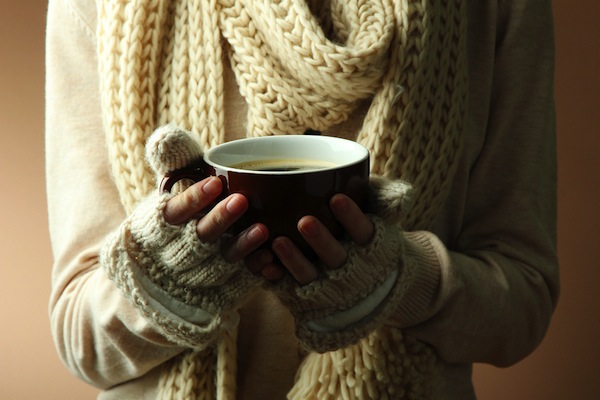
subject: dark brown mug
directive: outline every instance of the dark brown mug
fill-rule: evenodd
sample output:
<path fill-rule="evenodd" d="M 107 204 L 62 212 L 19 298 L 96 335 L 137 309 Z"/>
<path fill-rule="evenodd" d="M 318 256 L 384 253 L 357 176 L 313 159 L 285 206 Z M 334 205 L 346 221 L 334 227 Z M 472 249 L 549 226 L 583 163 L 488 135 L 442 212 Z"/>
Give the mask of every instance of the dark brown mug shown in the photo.
<path fill-rule="evenodd" d="M 197 164 L 167 174 L 161 182 L 161 190 L 169 192 L 176 182 L 185 179 L 197 182 L 209 176 L 218 176 L 224 183 L 223 197 L 233 193 L 242 193 L 249 201 L 249 209 L 233 228 L 236 233 L 257 222 L 265 224 L 270 232 L 269 244 L 277 236 L 288 236 L 307 256 L 313 256 L 312 250 L 297 231 L 297 223 L 303 216 L 310 215 L 317 217 L 338 239 L 344 234 L 342 228 L 329 210 L 329 200 L 337 193 L 346 194 L 363 208 L 365 204 L 369 173 L 369 154 L 366 148 L 355 142 L 337 137 L 305 135 L 282 135 L 234 140 L 209 149 Z"/>

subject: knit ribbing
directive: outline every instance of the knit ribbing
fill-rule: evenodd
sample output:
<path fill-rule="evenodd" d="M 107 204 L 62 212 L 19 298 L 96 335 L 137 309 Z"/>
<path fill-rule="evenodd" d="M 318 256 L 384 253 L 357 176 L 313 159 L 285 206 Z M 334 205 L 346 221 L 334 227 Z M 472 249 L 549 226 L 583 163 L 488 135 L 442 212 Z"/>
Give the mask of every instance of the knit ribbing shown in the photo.
<path fill-rule="evenodd" d="M 108 0 L 100 2 L 99 53 L 103 116 L 113 174 L 124 207 L 128 213 L 155 187 L 152 173 L 143 161 L 145 141 L 156 127 L 172 122 L 193 132 L 202 148 L 207 149 L 224 141 L 223 62 L 227 54 L 248 109 L 247 136 L 298 134 L 310 128 L 324 131 L 345 120 L 361 101 L 370 101 L 371 105 L 356 140 L 370 149 L 373 173 L 408 180 L 414 187 L 414 206 L 401 225 L 408 230 L 428 228 L 446 198 L 459 157 L 466 102 L 465 30 L 466 22 L 463 1 L 361 0 L 302 1 L 232 0 Z M 299 385 L 307 385 L 302 393 L 309 393 L 324 384 L 310 374 L 340 356 L 344 367 L 329 379 L 327 392 L 348 398 L 350 387 L 363 388 L 370 398 L 382 398 L 370 378 L 393 375 L 400 391 L 421 385 L 426 366 L 408 373 L 400 365 L 419 365 L 423 353 L 429 361 L 432 353 L 423 344 L 410 342 L 415 351 L 400 352 L 408 344 L 400 332 L 381 328 L 355 346 L 325 355 L 312 354 L 299 372 Z M 406 359 L 380 364 L 359 354 L 367 354 L 372 343 L 395 348 L 373 349 L 380 354 L 398 354 Z M 355 377 L 352 367 L 374 365 Z M 208 394 L 201 389 L 195 388 L 196 399 Z M 181 374 L 181 369 L 174 368 L 169 373 Z M 194 371 L 211 369 L 204 365 Z M 216 397 L 227 395 L 220 390 Z"/>
<path fill-rule="evenodd" d="M 458 1 L 447 2 L 431 1 L 427 2 L 398 1 L 394 3 L 397 21 L 396 30 L 396 43 L 391 49 L 390 56 L 396 67 L 389 69 L 381 89 L 375 96 L 357 140 L 368 148 L 373 159 L 372 172 L 386 176 L 403 178 L 414 186 L 414 205 L 403 226 L 409 229 L 427 229 L 446 198 L 456 166 L 460 149 L 466 102 L 465 28 L 466 24 L 462 2 Z"/>
<path fill-rule="evenodd" d="M 160 377 L 158 399 L 183 399 L 208 400 L 212 399 L 215 391 L 214 384 L 214 372 L 212 366 L 216 361 L 216 355 L 211 351 L 200 353 L 189 351 L 182 354 L 163 366 L 163 372 Z"/>

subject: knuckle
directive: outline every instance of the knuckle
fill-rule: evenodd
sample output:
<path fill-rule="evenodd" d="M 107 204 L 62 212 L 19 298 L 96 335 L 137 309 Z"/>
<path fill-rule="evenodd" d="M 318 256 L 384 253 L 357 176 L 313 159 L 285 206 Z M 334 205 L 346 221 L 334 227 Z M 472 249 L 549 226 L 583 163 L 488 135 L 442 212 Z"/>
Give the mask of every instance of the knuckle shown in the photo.
<path fill-rule="evenodd" d="M 204 216 L 199 222 L 198 234 L 204 242 L 212 242 L 218 239 L 218 238 L 226 228 L 226 220 L 220 211 L 214 208 L 213 210 Z"/>
<path fill-rule="evenodd" d="M 228 225 L 228 219 L 226 211 L 221 207 L 219 207 L 212 210 L 214 211 L 210 213 L 211 217 L 211 225 L 216 228 L 219 227 L 223 227 L 227 225 Z"/>
<path fill-rule="evenodd" d="M 345 249 L 340 245 L 335 245 L 337 246 L 332 246 L 322 253 L 321 259 L 328 267 L 332 269 L 336 269 L 342 266 L 345 262 L 347 258 L 347 253 Z"/>
<path fill-rule="evenodd" d="M 197 191 L 193 190 L 186 190 L 183 194 L 182 202 L 183 202 L 186 208 L 194 210 L 199 211 L 204 208 L 204 202 L 202 196 L 199 195 Z"/>
<path fill-rule="evenodd" d="M 224 245 L 221 250 L 221 254 L 224 260 L 228 262 L 233 263 L 239 261 L 237 254 L 238 254 L 237 245 L 235 240 L 228 240 Z"/>

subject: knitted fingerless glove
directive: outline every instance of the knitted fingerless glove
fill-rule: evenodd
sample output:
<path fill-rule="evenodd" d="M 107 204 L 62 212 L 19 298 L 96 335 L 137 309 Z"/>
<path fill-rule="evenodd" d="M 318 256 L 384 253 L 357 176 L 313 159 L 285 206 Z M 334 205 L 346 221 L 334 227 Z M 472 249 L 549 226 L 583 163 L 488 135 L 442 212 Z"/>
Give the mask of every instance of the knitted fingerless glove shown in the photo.
<path fill-rule="evenodd" d="M 371 180 L 367 207 L 375 227 L 374 237 L 367 246 L 358 246 L 353 243 L 345 243 L 348 256 L 346 263 L 339 269 L 322 268 L 320 278 L 306 285 L 301 285 L 289 276 L 274 286 L 274 291 L 295 317 L 297 336 L 309 350 L 320 352 L 332 351 L 353 344 L 370 333 L 394 312 L 401 300 L 412 278 L 412 270 L 403 264 L 405 241 L 397 223 L 409 204 L 410 186 L 402 181 L 393 181 L 374 176 Z"/>
<path fill-rule="evenodd" d="M 201 243 L 196 233 L 196 221 L 192 220 L 182 225 L 171 225 L 164 220 L 163 211 L 166 204 L 173 194 L 156 192 L 147 197 L 121 225 L 104 246 L 101 257 L 109 276 L 133 302 L 147 319 L 153 322 L 165 337 L 176 344 L 197 349 L 203 349 L 219 336 L 220 330 L 234 328 L 229 325 L 238 323 L 235 308 L 260 281 L 241 264 L 229 264 L 220 255 L 220 243 Z M 201 150 L 188 133 L 169 125 L 159 129 L 151 136 L 147 144 L 147 159 L 159 179 L 167 172 L 187 166 L 201 155 Z"/>

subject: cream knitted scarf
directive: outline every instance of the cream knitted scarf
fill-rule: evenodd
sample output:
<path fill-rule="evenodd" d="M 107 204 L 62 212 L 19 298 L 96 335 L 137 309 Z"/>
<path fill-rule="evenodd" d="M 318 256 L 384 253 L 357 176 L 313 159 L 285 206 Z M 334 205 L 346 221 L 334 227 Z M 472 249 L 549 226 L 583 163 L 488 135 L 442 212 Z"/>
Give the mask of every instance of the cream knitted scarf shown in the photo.
<path fill-rule="evenodd" d="M 309 128 L 323 131 L 345 120 L 361 102 L 370 101 L 370 106 L 356 139 L 371 151 L 373 173 L 406 179 L 416 187 L 414 207 L 402 224 L 406 230 L 427 229 L 445 200 L 459 157 L 466 104 L 465 17 L 463 1 L 424 0 L 108 0 L 99 2 L 99 54 L 103 115 L 113 175 L 127 213 L 155 187 L 152 174 L 144 162 L 144 141 L 157 127 L 172 121 L 194 132 L 205 149 L 224 141 L 224 63 L 229 62 L 247 106 L 247 136 L 298 134 Z M 395 329 L 382 327 L 354 346 L 326 354 L 309 354 L 300 368 L 290 398 L 316 398 L 426 398 L 427 381 L 436 359 L 430 348 Z M 235 398 L 235 332 L 225 337 L 213 354 L 186 353 L 166 369 L 161 380 L 162 398 Z"/>

